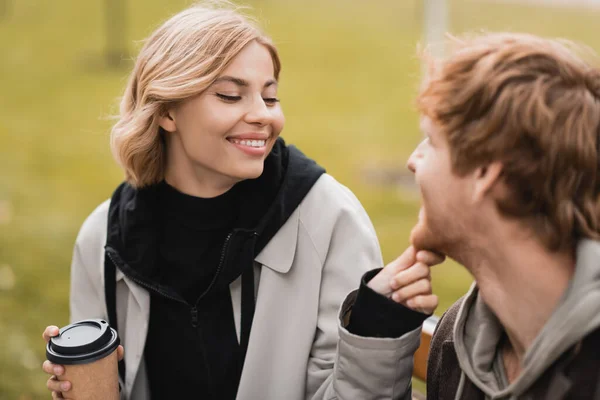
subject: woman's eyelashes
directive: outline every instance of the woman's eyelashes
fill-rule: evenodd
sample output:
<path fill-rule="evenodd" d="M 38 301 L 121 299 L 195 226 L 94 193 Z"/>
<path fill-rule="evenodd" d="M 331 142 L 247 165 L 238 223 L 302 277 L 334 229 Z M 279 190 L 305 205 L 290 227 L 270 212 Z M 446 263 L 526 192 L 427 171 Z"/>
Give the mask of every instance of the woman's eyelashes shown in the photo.
<path fill-rule="evenodd" d="M 239 101 L 243 98 L 240 96 L 227 95 L 220 93 L 216 93 L 216 96 L 222 100 L 228 103 L 234 103 Z M 263 97 L 263 101 L 268 105 L 274 105 L 279 102 L 280 102 L 280 99 L 275 97 Z"/>
<path fill-rule="evenodd" d="M 227 102 L 235 102 L 241 100 L 241 96 L 235 96 L 227 95 L 219 93 L 216 93 L 217 97 Z"/>
<path fill-rule="evenodd" d="M 264 102 L 269 105 L 273 105 L 281 101 L 277 98 L 273 97 L 268 97 L 270 98 L 263 98 Z"/>

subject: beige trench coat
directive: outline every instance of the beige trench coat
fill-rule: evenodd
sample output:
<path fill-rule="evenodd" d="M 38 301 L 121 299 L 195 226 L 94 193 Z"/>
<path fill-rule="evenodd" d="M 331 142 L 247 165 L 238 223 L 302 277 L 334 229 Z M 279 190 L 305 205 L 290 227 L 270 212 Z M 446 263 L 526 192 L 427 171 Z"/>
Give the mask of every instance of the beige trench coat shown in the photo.
<path fill-rule="evenodd" d="M 410 382 L 414 352 L 419 344 L 419 329 L 397 339 L 365 338 L 350 334 L 343 326 L 341 315 L 351 307 L 361 277 L 367 270 L 382 267 L 383 262 L 375 231 L 364 209 L 354 195 L 326 173 L 316 183 L 290 218 L 255 259 L 256 307 L 246 358 L 239 386 L 237 400 L 370 399 L 410 399 Z M 104 294 L 104 250 L 109 202 L 105 201 L 86 219 L 77 238 L 72 265 L 70 307 L 72 321 L 88 318 L 107 318 Z M 122 392 L 122 399 L 141 400 L 150 399 L 143 355 L 148 325 L 150 304 L 149 293 L 117 270 L 117 309 L 119 333 L 125 350 L 126 376 Z M 241 288 L 239 279 L 230 285 L 234 310 L 235 324 L 239 339 Z"/>

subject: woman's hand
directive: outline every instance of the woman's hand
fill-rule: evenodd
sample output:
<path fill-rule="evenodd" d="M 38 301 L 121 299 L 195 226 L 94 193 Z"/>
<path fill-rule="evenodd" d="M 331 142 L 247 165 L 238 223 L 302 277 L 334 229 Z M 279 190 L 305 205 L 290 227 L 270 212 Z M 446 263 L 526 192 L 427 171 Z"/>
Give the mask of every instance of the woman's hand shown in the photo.
<path fill-rule="evenodd" d="M 390 263 L 366 285 L 380 294 L 388 296 L 393 300 L 413 310 L 427 314 L 432 314 L 438 306 L 438 297 L 432 293 L 430 267 L 439 264 L 444 261 L 445 257 L 436 253 L 429 251 L 416 251 L 414 247 L 410 246 L 400 257 Z"/>
<path fill-rule="evenodd" d="M 71 388 L 71 382 L 58 380 L 58 377 L 65 373 L 65 367 L 61 365 L 55 364 L 47 360 L 42 364 L 43 371 L 50 375 L 51 375 L 47 382 L 47 387 L 52 393 L 52 399 L 63 399 L 62 392 L 68 392 Z M 52 337 L 58 336 L 59 332 L 59 328 L 56 326 L 47 326 L 43 333 L 43 338 L 47 344 Z M 122 360 L 124 355 L 124 350 L 123 346 L 119 345 L 117 351 L 118 361 Z"/>
<path fill-rule="evenodd" d="M 65 371 L 64 366 L 52 363 L 47 360 L 42 364 L 43 371 L 50 375 L 51 375 L 47 382 L 47 387 L 52 393 L 52 399 L 62 399 L 62 392 L 65 392 L 71 389 L 71 383 L 67 381 L 59 381 L 58 377 L 62 375 Z M 46 343 L 48 343 L 52 337 L 58 336 L 59 332 L 59 328 L 56 326 L 47 326 L 42 335 Z"/>

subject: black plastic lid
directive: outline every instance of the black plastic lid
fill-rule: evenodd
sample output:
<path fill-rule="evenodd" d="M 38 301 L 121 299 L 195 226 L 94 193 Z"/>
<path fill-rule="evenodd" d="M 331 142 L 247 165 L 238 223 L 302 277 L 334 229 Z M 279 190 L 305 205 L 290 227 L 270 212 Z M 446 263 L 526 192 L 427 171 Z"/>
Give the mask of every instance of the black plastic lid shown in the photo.
<path fill-rule="evenodd" d="M 89 319 L 80 321 L 64 327 L 59 331 L 59 335 L 50 339 L 47 345 L 46 352 L 47 359 L 53 363 L 67 365 L 91 363 L 111 354 L 118 346 L 120 342 L 116 331 L 110 327 L 106 321 L 99 319 Z"/>

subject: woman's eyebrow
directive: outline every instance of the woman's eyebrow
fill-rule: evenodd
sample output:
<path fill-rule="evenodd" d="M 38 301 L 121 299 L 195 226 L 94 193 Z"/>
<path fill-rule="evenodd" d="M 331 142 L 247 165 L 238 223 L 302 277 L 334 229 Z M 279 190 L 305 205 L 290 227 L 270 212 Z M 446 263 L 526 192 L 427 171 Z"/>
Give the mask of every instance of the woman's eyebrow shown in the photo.
<path fill-rule="evenodd" d="M 214 83 L 225 82 L 231 82 L 241 87 L 249 87 L 250 83 L 244 79 L 231 76 L 222 76 L 218 78 L 217 78 Z M 266 88 L 273 85 L 277 85 L 277 81 L 274 79 L 270 79 L 265 83 L 264 88 Z"/>
<path fill-rule="evenodd" d="M 231 82 L 237 85 L 242 87 L 246 87 L 250 86 L 249 82 L 243 79 L 230 76 L 222 76 L 218 78 L 217 78 L 214 83 L 218 83 L 223 81 L 227 82 Z"/>
<path fill-rule="evenodd" d="M 275 79 L 272 79 L 268 80 L 265 84 L 263 88 L 266 88 L 274 85 L 277 86 L 278 84 L 278 83 Z"/>

